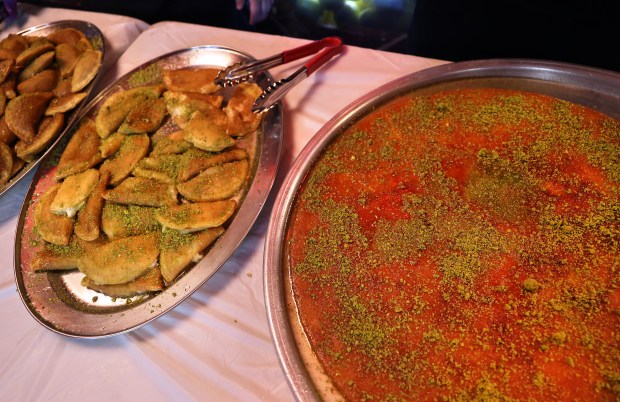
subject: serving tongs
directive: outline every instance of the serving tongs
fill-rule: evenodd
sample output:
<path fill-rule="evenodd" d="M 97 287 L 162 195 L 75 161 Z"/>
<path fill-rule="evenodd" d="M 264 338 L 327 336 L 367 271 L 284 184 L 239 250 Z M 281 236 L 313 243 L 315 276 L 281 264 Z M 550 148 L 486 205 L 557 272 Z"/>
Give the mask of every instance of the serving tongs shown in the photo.
<path fill-rule="evenodd" d="M 233 64 L 219 72 L 215 80 L 216 84 L 224 87 L 236 85 L 253 79 L 257 73 L 280 65 L 288 63 L 319 52 L 319 53 L 291 75 L 277 82 L 271 83 L 256 100 L 251 110 L 255 113 L 263 113 L 276 105 L 290 89 L 318 69 L 333 57 L 341 52 L 343 48 L 342 40 L 338 37 L 327 37 L 320 40 L 262 59 L 250 62 L 244 62 Z"/>

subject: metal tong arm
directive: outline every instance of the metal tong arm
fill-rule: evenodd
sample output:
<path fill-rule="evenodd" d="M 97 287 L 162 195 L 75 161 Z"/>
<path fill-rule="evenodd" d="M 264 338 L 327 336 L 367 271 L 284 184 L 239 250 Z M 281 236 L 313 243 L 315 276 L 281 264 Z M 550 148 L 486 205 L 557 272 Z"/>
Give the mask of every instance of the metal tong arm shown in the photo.
<path fill-rule="evenodd" d="M 224 74 L 216 79 L 216 84 L 225 86 L 242 82 L 253 76 L 258 72 L 291 62 L 316 53 L 320 50 L 325 48 L 329 49 L 343 45 L 341 39 L 337 37 L 328 37 L 293 49 L 287 50 L 279 54 L 262 59 L 247 63 L 243 63 L 235 65 L 223 72 Z M 320 58 L 320 53 L 315 59 Z"/>
<path fill-rule="evenodd" d="M 325 49 L 316 56 L 307 62 L 299 69 L 289 76 L 277 82 L 270 84 L 267 88 L 256 100 L 252 108 L 252 112 L 259 113 L 264 112 L 276 104 L 295 85 L 318 69 L 333 57 L 340 53 L 343 48 L 341 39 L 336 37 L 328 37 L 316 42 L 291 50 L 290 52 L 305 50 L 311 46 L 319 42 L 323 42 Z M 289 61 L 298 59 L 305 56 L 294 54 Z M 324 44 L 329 43 L 329 45 Z"/>

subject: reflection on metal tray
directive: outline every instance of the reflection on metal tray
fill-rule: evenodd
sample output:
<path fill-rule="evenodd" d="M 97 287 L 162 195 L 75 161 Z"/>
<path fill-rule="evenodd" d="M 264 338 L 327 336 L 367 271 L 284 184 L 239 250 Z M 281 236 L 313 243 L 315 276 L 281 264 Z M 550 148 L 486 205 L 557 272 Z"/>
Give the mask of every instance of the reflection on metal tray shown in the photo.
<path fill-rule="evenodd" d="M 250 156 L 251 175 L 248 185 L 238 199 L 240 207 L 224 233 L 208 250 L 205 257 L 172 282 L 165 290 L 155 294 L 127 299 L 114 299 L 85 288 L 80 283 L 83 275 L 76 271 L 34 273 L 31 262 L 35 244 L 31 244 L 29 235 L 33 229 L 33 200 L 53 184 L 53 170 L 71 135 L 42 161 L 30 187 L 20 214 L 17 231 L 15 249 L 15 276 L 21 297 L 30 314 L 40 323 L 51 330 L 69 336 L 89 338 L 104 337 L 132 330 L 163 315 L 192 294 L 223 264 L 243 240 L 257 217 L 267 197 L 274 180 L 281 152 L 282 134 L 282 113 L 280 104 L 266 113 L 256 135 L 249 135 L 238 141 L 238 146 L 246 149 Z M 131 87 L 131 83 L 139 80 L 141 85 L 160 82 L 161 76 L 151 73 L 163 69 L 174 69 L 197 66 L 221 69 L 230 64 L 253 58 L 248 55 L 229 48 L 213 46 L 200 46 L 173 52 L 150 61 L 133 70 L 112 84 L 87 105 L 81 117 L 92 117 L 107 98 L 116 92 Z M 272 78 L 264 73 L 255 78 L 263 89 Z"/>
<path fill-rule="evenodd" d="M 330 390 L 330 381 L 319 373 L 317 382 L 314 372 L 321 371 L 318 361 L 314 360 L 297 317 L 296 306 L 290 294 L 285 239 L 288 218 L 303 180 L 317 159 L 329 143 L 348 127 L 383 104 L 402 95 L 409 93 L 424 95 L 448 89 L 463 88 L 490 87 L 528 91 L 547 95 L 589 107 L 616 119 L 620 119 L 620 74 L 607 71 L 560 63 L 526 60 L 483 60 L 442 65 L 405 76 L 374 90 L 351 104 L 340 112 L 325 125 L 304 148 L 288 174 L 275 201 L 267 237 L 264 257 L 265 275 L 265 294 L 271 331 L 281 363 L 290 386 L 299 401 L 320 400 L 317 390 Z"/>

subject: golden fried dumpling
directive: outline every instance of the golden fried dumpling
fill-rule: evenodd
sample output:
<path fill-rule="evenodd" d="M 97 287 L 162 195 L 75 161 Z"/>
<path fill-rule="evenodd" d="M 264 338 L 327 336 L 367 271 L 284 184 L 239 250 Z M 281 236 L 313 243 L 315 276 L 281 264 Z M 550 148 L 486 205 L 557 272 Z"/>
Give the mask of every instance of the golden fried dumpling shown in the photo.
<path fill-rule="evenodd" d="M 2 142 L 8 145 L 13 145 L 18 139 L 18 138 L 10 129 L 6 124 L 4 116 L 0 118 L 0 142 Z"/>
<path fill-rule="evenodd" d="M 7 183 L 10 178 L 12 174 L 13 166 L 13 152 L 9 146 L 3 142 L 0 142 L 0 187 Z"/>
<path fill-rule="evenodd" d="M 95 119 L 97 131 L 102 138 L 105 138 L 117 130 L 132 109 L 147 99 L 159 98 L 164 88 L 160 85 L 144 86 L 117 92 L 107 98 L 99 110 Z"/>
<path fill-rule="evenodd" d="M 56 179 L 61 179 L 66 177 L 86 170 L 93 167 L 103 160 L 99 148 L 101 144 L 101 140 L 96 131 L 94 121 L 88 118 L 83 118 L 79 127 L 74 133 L 62 154 L 59 161 L 56 173 Z"/>
<path fill-rule="evenodd" d="M 50 206 L 50 210 L 54 213 L 60 215 L 65 215 L 72 218 L 78 211 L 81 208 L 85 205 L 86 201 L 96 186 L 99 181 L 99 172 L 95 169 L 89 169 L 83 172 L 78 173 L 68 177 L 62 182 L 54 199 Z"/>
<path fill-rule="evenodd" d="M 51 205 L 55 198 L 61 185 L 60 183 L 49 188 L 39 199 L 34 210 L 34 222 L 37 233 L 47 242 L 58 245 L 66 245 L 70 242 L 73 230 L 74 220 L 66 215 L 60 215 L 56 214 L 51 211 Z"/>
<path fill-rule="evenodd" d="M 177 231 L 164 231 L 161 236 L 160 245 L 161 250 L 160 255 L 160 269 L 163 277 L 166 283 L 171 283 L 191 262 L 201 258 L 200 254 L 220 236 L 225 230 L 221 227 L 216 227 L 193 233 L 183 234 Z"/>
<path fill-rule="evenodd" d="M 49 103 L 53 96 L 51 92 L 36 92 L 20 95 L 10 101 L 6 108 L 5 115 L 5 119 L 6 123 L 13 133 L 14 133 L 22 140 L 29 143 L 34 138 L 40 119 L 43 115 Z"/>
<path fill-rule="evenodd" d="M 115 186 L 129 176 L 131 172 L 137 165 L 140 160 L 148 154 L 150 142 L 148 135 L 143 134 L 126 136 L 119 150 L 109 158 L 104 161 L 100 168 L 101 172 L 110 172 L 111 176 L 110 185 Z"/>
<path fill-rule="evenodd" d="M 8 59 L 6 60 L 0 60 L 0 83 L 4 82 L 11 72 L 14 63 L 12 59 Z"/>
<path fill-rule="evenodd" d="M 14 155 L 11 176 L 12 177 L 16 174 L 26 165 L 26 161 L 20 158 L 15 155 Z"/>
<path fill-rule="evenodd" d="M 54 45 L 46 39 L 42 38 L 33 38 L 34 40 L 30 45 L 15 58 L 15 63 L 17 67 L 22 68 L 28 65 L 35 59 L 44 53 L 54 50 Z M 27 40 L 31 39 L 27 36 L 25 36 L 26 41 Z"/>
<path fill-rule="evenodd" d="M 82 286 L 114 298 L 126 298 L 142 294 L 163 290 L 165 285 L 159 268 L 156 267 L 149 269 L 143 274 L 131 281 L 119 284 L 98 284 L 96 283 L 86 276 L 81 281 Z"/>
<path fill-rule="evenodd" d="M 153 267 L 157 260 L 159 253 L 159 237 L 156 233 L 124 238 L 113 240 L 97 248 L 96 252 L 90 253 L 88 257 L 80 259 L 78 263 L 78 269 L 96 284 L 117 284 L 129 282 L 140 276 Z"/>
<path fill-rule="evenodd" d="M 240 160 L 248 158 L 247 152 L 240 148 L 232 148 L 223 152 L 217 153 L 208 152 L 193 148 L 182 154 L 157 155 L 148 157 L 141 160 L 132 173 L 137 176 L 155 178 L 172 183 L 183 182 L 188 180 L 210 167 L 226 163 Z"/>
<path fill-rule="evenodd" d="M 184 128 L 185 134 L 185 140 L 191 143 L 196 147 L 203 150 L 213 152 L 217 152 L 235 145 L 236 141 L 227 134 L 225 128 L 214 123 L 199 111 L 195 111 L 190 120 Z"/>
<path fill-rule="evenodd" d="M 161 226 L 155 218 L 155 212 L 157 208 L 135 205 L 125 205 L 112 202 L 105 202 L 102 213 L 102 217 L 101 228 L 108 238 L 113 239 L 132 236 L 161 231 Z"/>
<path fill-rule="evenodd" d="M 0 115 L 1 117 L 4 113 L 6 105 L 8 101 L 8 100 L 5 93 L 1 91 L 0 92 Z"/>
<path fill-rule="evenodd" d="M 36 58 L 19 73 L 18 78 L 18 82 L 21 82 L 30 78 L 46 69 L 51 65 L 54 60 L 55 56 L 55 51 L 50 51 L 44 53 Z"/>
<path fill-rule="evenodd" d="M 0 41 L 0 60 L 15 60 L 16 57 L 29 46 L 29 44 L 24 36 L 13 34 L 8 34 L 10 35 Z"/>
<path fill-rule="evenodd" d="M 177 192 L 175 186 L 167 183 L 152 179 L 137 177 L 128 177 L 116 187 L 107 191 L 104 195 L 105 199 L 111 202 L 123 204 L 137 205 L 157 207 L 175 205 L 177 204 Z"/>
<path fill-rule="evenodd" d="M 55 69 L 47 69 L 17 84 L 17 91 L 21 94 L 36 92 L 52 92 L 57 86 L 59 78 L 59 72 Z"/>
<path fill-rule="evenodd" d="M 247 178 L 249 166 L 248 161 L 244 160 L 227 163 L 211 167 L 207 169 L 192 179 L 177 185 L 177 189 L 181 195 L 190 200 L 196 202 L 201 202 L 222 200 L 232 196 L 241 189 Z"/>
<path fill-rule="evenodd" d="M 151 156 L 165 155 L 176 154 L 180 154 L 185 152 L 194 146 L 192 144 L 184 140 L 184 134 L 182 130 L 180 130 L 172 133 L 168 136 L 160 139 L 156 141 L 154 140 L 153 150 L 151 152 Z"/>
<path fill-rule="evenodd" d="M 255 83 L 242 83 L 235 88 L 235 91 L 224 109 L 227 116 L 227 133 L 232 136 L 242 136 L 257 129 L 262 118 L 261 114 L 254 113 L 251 109 L 255 101 L 262 93 L 262 89 Z"/>
<path fill-rule="evenodd" d="M 168 207 L 159 208 L 155 215 L 160 224 L 166 228 L 173 229 L 183 233 L 189 233 L 223 225 L 232 215 L 236 211 L 237 203 L 233 200 L 224 200 L 220 201 L 195 203 L 189 203 Z"/>
<path fill-rule="evenodd" d="M 100 234 L 102 213 L 104 202 L 103 195 L 107 189 L 107 185 L 109 181 L 109 173 L 103 173 L 99 179 L 99 181 L 89 197 L 84 207 L 78 211 L 77 219 L 75 223 L 74 230 L 75 235 L 81 239 L 87 241 L 92 241 L 98 238 Z"/>
<path fill-rule="evenodd" d="M 81 31 L 77 29 L 73 28 L 62 28 L 64 29 L 57 30 L 47 35 L 46 39 L 53 43 L 57 45 L 68 44 L 74 46 L 78 44 L 82 39 L 86 39 L 85 34 Z"/>
<path fill-rule="evenodd" d="M 71 80 L 71 91 L 74 93 L 78 92 L 85 88 L 95 77 L 99 71 L 102 63 L 102 52 L 97 50 L 86 50 L 79 58 L 75 66 Z"/>
<path fill-rule="evenodd" d="M 36 157 L 39 154 L 48 148 L 51 143 L 55 140 L 62 131 L 64 126 L 64 115 L 59 113 L 50 117 L 46 117 L 42 120 L 37 134 L 32 141 L 28 143 L 21 140 L 15 145 L 15 151 L 17 156 L 22 159 L 29 162 L 33 161 Z"/>
<path fill-rule="evenodd" d="M 85 244 L 74 236 L 67 245 L 52 245 L 48 243 L 43 243 L 41 247 L 35 250 L 33 258 L 31 261 L 31 266 L 34 272 L 68 270 L 77 269 L 78 265 L 78 260 L 83 257 L 85 251 L 83 245 Z"/>
<path fill-rule="evenodd" d="M 55 59 L 59 69 L 62 78 L 70 77 L 73 73 L 79 59 L 82 53 L 73 45 L 64 43 L 56 46 L 55 53 Z"/>
<path fill-rule="evenodd" d="M 69 78 L 61 78 L 53 92 L 56 97 L 61 97 L 66 96 L 72 94 L 71 87 L 71 77 L 67 77 Z"/>
<path fill-rule="evenodd" d="M 100 150 L 102 157 L 106 158 L 112 155 L 118 151 L 121 147 L 125 140 L 126 135 L 117 132 L 112 134 L 103 140 L 102 141 L 100 146 Z"/>
<path fill-rule="evenodd" d="M 47 117 L 58 113 L 64 113 L 73 109 L 79 105 L 86 97 L 88 93 L 82 92 L 77 93 L 65 95 L 52 99 L 44 113 Z"/>
<path fill-rule="evenodd" d="M 162 124 L 167 113 L 166 102 L 161 98 L 157 98 L 153 99 L 147 99 L 134 107 L 129 113 L 124 121 L 117 131 L 124 134 L 147 133 L 156 131 Z"/>
<path fill-rule="evenodd" d="M 218 96 L 198 94 L 194 94 L 183 92 L 167 91 L 162 95 L 166 101 L 166 105 L 173 122 L 181 128 L 185 128 L 192 116 L 196 111 L 200 111 L 205 116 L 211 120 L 213 124 L 224 127 L 226 126 L 226 114 L 220 108 L 222 97 Z"/>
<path fill-rule="evenodd" d="M 0 85 L 0 91 L 4 93 L 7 99 L 14 99 L 17 95 L 17 88 L 16 90 L 17 82 L 17 74 L 14 72 L 10 72 L 8 76 L 5 79 Z"/>
<path fill-rule="evenodd" d="M 167 89 L 170 91 L 177 91 L 196 92 L 206 94 L 212 93 L 218 91 L 219 88 L 214 81 L 219 71 L 218 69 L 206 68 L 182 68 L 184 69 L 168 70 L 164 70 L 163 79 Z"/>
<path fill-rule="evenodd" d="M 161 231 L 161 226 L 155 218 L 155 212 L 157 208 L 137 205 L 125 205 L 112 202 L 105 202 L 102 213 L 101 224 L 101 228 L 108 238 L 113 239 L 132 236 Z"/>

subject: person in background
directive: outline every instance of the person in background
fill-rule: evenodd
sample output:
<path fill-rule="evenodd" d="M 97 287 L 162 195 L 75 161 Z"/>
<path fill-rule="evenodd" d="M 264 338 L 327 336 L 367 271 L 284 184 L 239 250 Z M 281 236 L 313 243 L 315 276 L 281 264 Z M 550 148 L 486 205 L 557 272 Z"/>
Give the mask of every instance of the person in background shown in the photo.
<path fill-rule="evenodd" d="M 249 24 L 252 25 L 263 21 L 267 18 L 274 3 L 274 0 L 249 0 Z M 246 1 L 244 0 L 235 0 L 236 4 L 236 9 L 241 12 L 244 9 Z"/>

